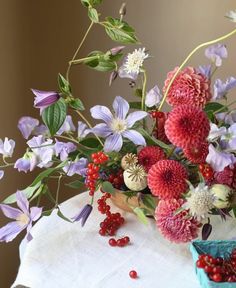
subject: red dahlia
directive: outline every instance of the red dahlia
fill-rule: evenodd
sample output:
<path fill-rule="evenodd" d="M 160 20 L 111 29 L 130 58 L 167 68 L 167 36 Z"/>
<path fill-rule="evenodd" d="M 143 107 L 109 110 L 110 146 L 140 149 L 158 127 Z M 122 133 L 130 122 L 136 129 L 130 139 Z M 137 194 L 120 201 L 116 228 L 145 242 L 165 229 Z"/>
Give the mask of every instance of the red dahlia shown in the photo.
<path fill-rule="evenodd" d="M 210 131 L 210 126 L 209 121 L 206 115 L 203 110 L 199 109 L 199 108 L 188 105 L 182 105 L 174 108 L 169 114 L 165 124 L 165 131 L 168 138 L 175 146 L 183 148 L 187 146 L 195 145 L 198 143 L 204 142 Z"/>
<path fill-rule="evenodd" d="M 161 200 L 156 208 L 155 215 L 157 226 L 160 230 L 164 237 L 173 242 L 177 243 L 188 242 L 194 239 L 198 236 L 198 229 L 200 225 L 198 221 L 192 217 L 189 216 L 186 210 L 176 213 L 179 208 L 181 208 L 184 203 L 184 199 L 169 199 L 167 200 Z"/>
<path fill-rule="evenodd" d="M 218 184 L 228 185 L 230 187 L 234 189 L 236 189 L 236 164 L 234 164 L 234 167 L 230 168 L 229 166 L 224 169 L 223 171 L 219 172 L 215 172 L 214 177 L 214 182 Z"/>
<path fill-rule="evenodd" d="M 179 198 L 182 193 L 186 192 L 187 186 L 186 180 L 188 176 L 185 168 L 178 162 L 174 160 L 160 160 L 150 168 L 148 175 L 148 185 L 153 195 L 158 196 L 162 199 L 166 199 Z"/>
<path fill-rule="evenodd" d="M 208 154 L 208 149 L 209 145 L 207 142 L 203 142 L 201 143 L 196 143 L 195 145 L 191 145 L 184 147 L 183 151 L 185 156 L 189 160 L 193 163 L 199 164 L 201 163 L 205 163 L 206 158 Z"/>
<path fill-rule="evenodd" d="M 160 117 L 156 119 L 156 126 L 154 132 L 154 137 L 155 137 L 165 143 L 168 144 L 170 143 L 165 133 L 165 128 L 164 130 L 165 123 L 167 119 L 168 115 L 168 113 L 163 113 L 163 117 Z"/>
<path fill-rule="evenodd" d="M 184 104 L 188 104 L 197 107 L 203 108 L 207 102 L 209 102 L 211 98 L 210 85 L 210 80 L 200 73 L 197 73 L 195 69 L 191 67 L 187 67 L 182 71 L 180 71 L 171 86 L 167 96 L 167 101 L 171 106 L 176 106 Z M 165 92 L 169 83 L 173 77 L 178 67 L 172 71 L 168 73 L 163 90 L 165 94 Z"/>
<path fill-rule="evenodd" d="M 148 172 L 152 165 L 153 165 L 159 161 L 160 160 L 162 160 L 166 158 L 165 154 L 162 149 L 156 146 L 150 146 L 142 148 L 138 154 L 138 161 L 144 168 L 146 172 Z"/>

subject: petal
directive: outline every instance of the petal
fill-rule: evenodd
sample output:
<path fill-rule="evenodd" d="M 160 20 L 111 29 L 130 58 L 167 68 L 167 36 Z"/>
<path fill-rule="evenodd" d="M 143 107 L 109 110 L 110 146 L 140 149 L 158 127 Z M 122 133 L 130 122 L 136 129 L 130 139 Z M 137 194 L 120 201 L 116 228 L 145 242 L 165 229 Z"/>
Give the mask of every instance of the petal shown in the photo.
<path fill-rule="evenodd" d="M 146 146 L 146 142 L 143 136 L 138 132 L 134 130 L 128 130 L 122 133 L 123 138 L 124 137 L 127 138 L 135 144 L 138 145 Z"/>
<path fill-rule="evenodd" d="M 27 227 L 27 230 L 26 239 L 28 242 L 32 240 L 33 238 L 30 232 L 32 228 L 32 222 L 30 222 Z"/>
<path fill-rule="evenodd" d="M 18 219 L 16 218 L 20 215 L 18 214 L 22 214 L 22 213 L 19 209 L 11 207 L 11 206 L 3 204 L 0 204 L 0 208 L 5 216 L 11 219 Z"/>
<path fill-rule="evenodd" d="M 42 207 L 31 207 L 30 210 L 30 217 L 32 221 L 36 221 L 41 217 L 42 211 Z"/>
<path fill-rule="evenodd" d="M 121 119 L 125 119 L 126 116 L 129 110 L 129 104 L 125 99 L 120 96 L 116 96 L 114 101 L 113 104 L 113 108 L 115 112 L 117 118 Z"/>
<path fill-rule="evenodd" d="M 129 73 L 127 72 L 125 68 L 125 65 L 123 65 L 119 68 L 118 73 L 119 77 L 122 78 L 128 78 L 134 81 L 137 79 L 138 75 L 138 73 L 133 73 L 135 72 Z"/>
<path fill-rule="evenodd" d="M 22 191 L 17 191 L 16 194 L 16 198 L 18 207 L 26 214 L 28 215 L 29 211 L 29 203 L 25 195 Z"/>
<path fill-rule="evenodd" d="M 107 123 L 107 124 L 111 122 L 113 118 L 113 116 L 111 112 L 106 106 L 97 105 L 95 106 L 90 109 L 91 115 L 94 119 L 100 119 Z"/>
<path fill-rule="evenodd" d="M 20 226 L 17 221 L 13 221 L 15 222 L 11 222 L 1 228 L 0 229 L 0 242 L 4 242 L 2 241 L 8 242 L 12 241 L 18 234 L 26 228 L 26 226 Z"/>
<path fill-rule="evenodd" d="M 18 123 L 18 128 L 25 139 L 28 139 L 31 134 L 35 128 L 35 127 L 39 125 L 39 121 L 36 119 L 31 117 L 25 116 L 23 117 L 21 117 Z"/>
<path fill-rule="evenodd" d="M 137 111 L 130 113 L 127 118 L 126 121 L 127 119 L 127 124 L 128 128 L 131 128 L 135 123 L 136 122 L 144 118 L 148 115 L 148 113 L 143 111 Z"/>
<path fill-rule="evenodd" d="M 106 138 L 105 137 L 109 136 L 112 132 L 110 128 L 109 128 L 107 124 L 103 123 L 99 123 L 101 124 L 98 124 L 94 127 L 91 129 L 91 132 L 98 136 L 102 137 Z"/>
<path fill-rule="evenodd" d="M 152 107 L 158 104 L 159 104 L 160 101 L 162 97 L 160 91 L 159 87 L 156 84 L 152 89 L 148 91 L 147 96 L 146 94 L 145 105 L 148 107 Z"/>
<path fill-rule="evenodd" d="M 104 144 L 104 151 L 107 152 L 115 151 L 119 152 L 122 147 L 123 143 L 122 137 L 121 135 L 117 133 L 118 134 L 113 134 L 109 136 L 106 140 Z"/>
<path fill-rule="evenodd" d="M 0 180 L 3 178 L 4 174 L 4 170 L 0 170 Z"/>

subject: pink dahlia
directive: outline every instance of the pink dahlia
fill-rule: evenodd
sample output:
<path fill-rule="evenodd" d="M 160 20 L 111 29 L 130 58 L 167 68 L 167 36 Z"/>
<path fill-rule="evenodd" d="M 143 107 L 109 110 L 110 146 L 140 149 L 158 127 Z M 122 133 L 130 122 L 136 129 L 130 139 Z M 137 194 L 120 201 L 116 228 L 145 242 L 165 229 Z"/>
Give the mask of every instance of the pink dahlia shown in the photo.
<path fill-rule="evenodd" d="M 182 212 L 176 213 L 177 209 L 181 208 L 184 203 L 184 199 L 170 199 L 166 200 L 161 200 L 156 208 L 155 215 L 157 226 L 164 237 L 173 242 L 178 243 L 188 242 L 198 237 L 198 230 L 201 224 L 194 218 L 189 216 L 187 211 L 183 210 Z"/>
<path fill-rule="evenodd" d="M 210 80 L 202 74 L 197 72 L 194 68 L 190 67 L 186 67 L 183 71 L 180 71 L 171 86 L 167 96 L 167 101 L 170 105 L 175 106 L 186 104 L 192 105 L 201 108 L 203 108 L 207 102 L 209 102 L 211 98 L 210 85 Z M 169 83 L 173 77 L 178 68 L 177 66 L 174 70 L 168 73 L 163 90 L 164 94 Z"/>
<path fill-rule="evenodd" d="M 196 143 L 195 145 L 191 145 L 184 147 L 183 151 L 185 156 L 189 160 L 193 163 L 200 164 L 200 163 L 204 163 L 207 161 L 205 161 L 209 151 L 208 150 L 209 145 L 207 142 L 204 142 L 200 143 Z"/>
<path fill-rule="evenodd" d="M 178 162 L 174 160 L 160 160 L 155 164 L 151 167 L 148 173 L 148 185 L 153 195 L 158 196 L 162 199 L 166 199 L 179 198 L 182 193 L 186 192 L 188 186 L 186 182 L 188 175 L 186 170 L 184 166 L 183 166 Z"/>
<path fill-rule="evenodd" d="M 234 189 L 236 189 L 236 163 L 233 168 L 227 167 L 222 171 L 220 172 L 215 172 L 214 177 L 214 182 L 218 184 L 228 185 L 230 187 Z"/>
<path fill-rule="evenodd" d="M 166 158 L 164 151 L 160 148 L 156 146 L 147 146 L 140 150 L 140 151 L 138 154 L 138 161 L 144 168 L 147 173 L 151 167 L 160 160 L 162 160 Z"/>
<path fill-rule="evenodd" d="M 209 121 L 204 111 L 196 107 L 188 105 L 181 105 L 174 108 L 169 114 L 165 124 L 165 131 L 168 138 L 171 142 L 178 147 L 185 148 L 183 147 L 194 145 L 198 143 L 204 142 L 210 131 L 210 126 Z"/>

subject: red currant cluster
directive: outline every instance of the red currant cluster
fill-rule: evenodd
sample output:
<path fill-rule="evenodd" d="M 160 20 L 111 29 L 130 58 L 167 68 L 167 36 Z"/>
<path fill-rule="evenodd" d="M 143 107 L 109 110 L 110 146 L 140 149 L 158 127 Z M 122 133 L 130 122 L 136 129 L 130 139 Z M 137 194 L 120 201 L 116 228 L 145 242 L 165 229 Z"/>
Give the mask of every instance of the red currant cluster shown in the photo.
<path fill-rule="evenodd" d="M 152 118 L 156 119 L 165 117 L 165 113 L 157 110 L 153 110 L 155 111 L 151 111 L 150 114 Z"/>
<path fill-rule="evenodd" d="M 123 170 L 121 169 L 116 172 L 118 173 L 113 173 L 109 175 L 108 180 L 113 186 L 114 188 L 119 189 L 124 185 L 123 172 Z"/>
<path fill-rule="evenodd" d="M 99 177 L 100 165 L 105 163 L 108 159 L 108 156 L 102 152 L 101 151 L 97 153 L 93 153 L 91 156 L 93 161 L 93 163 L 89 163 L 88 166 L 86 180 L 86 186 L 89 190 L 89 195 L 92 196 L 93 196 L 96 189 L 96 183 Z"/>
<path fill-rule="evenodd" d="M 236 249 L 234 249 L 231 254 L 229 258 L 225 259 L 224 259 L 220 257 L 215 258 L 208 254 L 204 254 L 200 255 L 196 263 L 197 268 L 202 268 L 208 275 L 208 276 L 212 281 L 217 282 L 236 282 Z"/>
<path fill-rule="evenodd" d="M 109 242 L 108 242 L 110 246 L 114 247 L 118 246 L 119 247 L 123 247 L 129 244 L 130 240 L 131 239 L 127 236 L 124 237 L 117 240 L 113 238 L 109 239 Z"/>
<path fill-rule="evenodd" d="M 204 164 L 200 164 L 199 166 L 199 170 L 203 176 L 206 180 L 210 180 L 212 179 L 214 175 L 214 171 L 210 165 L 206 163 Z"/>

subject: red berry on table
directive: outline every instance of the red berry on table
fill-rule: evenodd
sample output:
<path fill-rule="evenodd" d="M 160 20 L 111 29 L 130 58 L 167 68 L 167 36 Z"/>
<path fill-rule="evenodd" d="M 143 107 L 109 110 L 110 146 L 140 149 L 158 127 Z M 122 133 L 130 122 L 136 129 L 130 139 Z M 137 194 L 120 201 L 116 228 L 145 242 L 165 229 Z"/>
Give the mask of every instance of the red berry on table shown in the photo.
<path fill-rule="evenodd" d="M 130 238 L 127 236 L 126 236 L 123 238 L 124 240 L 127 244 L 130 242 Z"/>
<path fill-rule="evenodd" d="M 211 273 L 213 269 L 212 266 L 208 265 L 205 265 L 204 270 L 206 273 Z"/>
<path fill-rule="evenodd" d="M 109 239 L 109 245 L 113 247 L 117 246 L 117 242 L 114 238 L 110 238 L 112 239 Z"/>
<path fill-rule="evenodd" d="M 204 263 L 203 261 L 199 259 L 200 260 L 197 260 L 196 264 L 197 268 L 204 268 L 206 264 L 205 265 L 205 261 Z"/>
<path fill-rule="evenodd" d="M 215 282 L 221 282 L 222 280 L 223 279 L 221 274 L 217 273 L 216 273 L 212 275 L 212 280 Z"/>
<path fill-rule="evenodd" d="M 135 279 L 139 276 L 138 275 L 136 271 L 135 270 L 131 270 L 129 273 L 130 278 Z"/>
<path fill-rule="evenodd" d="M 118 239 L 117 242 L 117 246 L 120 247 L 124 247 L 126 245 L 126 241 L 125 243 L 124 239 Z"/>

